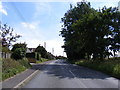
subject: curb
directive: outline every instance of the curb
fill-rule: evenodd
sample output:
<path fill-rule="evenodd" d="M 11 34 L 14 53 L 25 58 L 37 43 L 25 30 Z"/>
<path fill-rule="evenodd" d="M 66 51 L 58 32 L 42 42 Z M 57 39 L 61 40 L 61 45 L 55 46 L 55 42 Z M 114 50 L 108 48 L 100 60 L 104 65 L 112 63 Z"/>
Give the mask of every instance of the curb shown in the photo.
<path fill-rule="evenodd" d="M 25 79 L 15 86 L 12 88 L 20 88 L 24 85 L 26 85 L 24 84 L 30 81 L 28 80 L 31 80 L 33 76 L 34 76 L 40 71 L 38 70 L 37 70 L 34 72 L 29 76 Z"/>

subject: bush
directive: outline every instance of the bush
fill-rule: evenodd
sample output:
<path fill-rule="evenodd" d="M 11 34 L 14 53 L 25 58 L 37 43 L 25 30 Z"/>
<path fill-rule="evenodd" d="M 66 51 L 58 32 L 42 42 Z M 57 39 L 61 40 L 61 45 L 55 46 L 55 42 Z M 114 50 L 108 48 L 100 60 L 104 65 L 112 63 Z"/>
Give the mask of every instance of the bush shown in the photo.
<path fill-rule="evenodd" d="M 13 52 L 11 56 L 12 58 L 16 60 L 21 59 L 23 59 L 24 58 L 26 53 L 25 54 L 25 49 L 23 48 L 16 48 Z"/>
<path fill-rule="evenodd" d="M 24 59 L 18 61 L 11 59 L 3 59 L 2 62 L 2 80 L 4 80 L 12 76 L 16 75 L 16 74 L 21 72 L 25 70 L 30 67 L 31 67 L 29 63 L 28 64 L 28 60 L 24 58 Z"/>
<path fill-rule="evenodd" d="M 11 53 L 11 52 L 8 47 L 2 47 L 2 52 Z"/>
<path fill-rule="evenodd" d="M 23 58 L 23 59 L 18 61 L 21 65 L 27 68 L 30 68 L 31 66 L 27 58 Z"/>
<path fill-rule="evenodd" d="M 38 52 L 37 55 L 37 60 L 41 60 L 41 56 Z"/>
<path fill-rule="evenodd" d="M 33 52 L 34 53 L 26 53 L 26 57 L 29 58 L 33 58 L 37 59 L 37 53 Z"/>

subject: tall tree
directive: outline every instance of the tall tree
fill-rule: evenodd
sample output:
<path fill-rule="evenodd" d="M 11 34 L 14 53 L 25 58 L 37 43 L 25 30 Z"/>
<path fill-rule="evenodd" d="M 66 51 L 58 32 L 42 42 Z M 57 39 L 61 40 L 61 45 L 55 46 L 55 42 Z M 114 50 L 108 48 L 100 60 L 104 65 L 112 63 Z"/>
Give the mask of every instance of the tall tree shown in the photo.
<path fill-rule="evenodd" d="M 119 42 L 120 36 L 120 12 L 117 11 L 117 8 L 111 8 L 113 7 L 108 8 L 104 7 L 102 9 L 96 10 L 90 7 L 90 3 L 89 3 L 82 2 L 78 4 L 77 7 L 71 8 L 70 9 L 65 15 L 62 19 L 63 23 L 64 23 L 63 26 L 61 33 L 62 37 L 64 37 L 65 45 L 62 47 L 64 47 L 66 52 L 69 59 L 77 59 L 86 58 L 86 56 L 89 60 L 91 55 L 92 55 L 94 60 L 95 59 L 100 58 L 101 60 L 108 55 L 110 55 L 111 51 L 115 52 L 120 50 L 120 40 Z"/>
<path fill-rule="evenodd" d="M 79 42 L 79 38 L 81 38 L 76 34 L 79 34 L 76 30 L 72 28 L 73 23 L 77 22 L 77 20 L 84 18 L 84 15 L 88 15 L 87 14 L 95 12 L 95 11 L 92 7 L 91 9 L 90 3 L 82 2 L 81 3 L 77 3 L 77 6 L 73 8 L 72 7 L 71 5 L 70 10 L 67 11 L 62 19 L 63 25 L 61 33 L 62 37 L 64 37 L 65 45 L 62 47 L 64 47 L 67 54 L 68 58 L 72 59 L 76 59 L 85 58 L 85 55 L 84 48 L 79 47 L 81 44 L 81 42 Z"/>
<path fill-rule="evenodd" d="M 17 34 L 13 34 L 13 28 L 12 28 L 6 24 L 2 24 L 0 21 L 0 32 L 2 43 L 3 48 L 4 47 L 8 47 L 12 45 L 11 43 L 14 42 L 16 42 L 17 39 L 21 37 L 21 36 Z"/>

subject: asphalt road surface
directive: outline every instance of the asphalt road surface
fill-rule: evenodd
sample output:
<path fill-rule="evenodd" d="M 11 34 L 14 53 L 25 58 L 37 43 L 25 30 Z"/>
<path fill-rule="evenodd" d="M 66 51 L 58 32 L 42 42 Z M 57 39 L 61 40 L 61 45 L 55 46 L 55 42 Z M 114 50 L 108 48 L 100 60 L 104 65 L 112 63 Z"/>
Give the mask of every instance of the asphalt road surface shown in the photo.
<path fill-rule="evenodd" d="M 39 66 L 38 67 L 40 71 L 39 73 L 26 84 L 21 88 L 118 88 L 119 86 L 119 84 L 118 79 L 116 79 L 100 72 L 83 67 L 72 64 L 67 63 L 65 60 L 53 60 L 55 61 L 51 61 L 45 64 L 43 64 Z"/>

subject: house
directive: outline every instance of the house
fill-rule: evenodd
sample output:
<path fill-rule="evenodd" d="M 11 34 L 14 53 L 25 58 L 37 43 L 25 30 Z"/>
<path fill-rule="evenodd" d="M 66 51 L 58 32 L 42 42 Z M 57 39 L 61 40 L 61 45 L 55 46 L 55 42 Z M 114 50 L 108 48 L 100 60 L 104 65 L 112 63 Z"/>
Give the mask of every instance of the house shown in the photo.
<path fill-rule="evenodd" d="M 30 53 L 34 52 L 36 48 L 27 48 L 27 49 L 26 53 Z"/>

